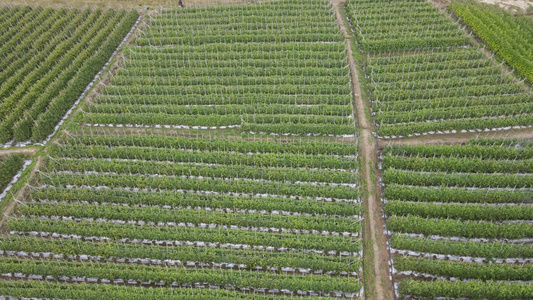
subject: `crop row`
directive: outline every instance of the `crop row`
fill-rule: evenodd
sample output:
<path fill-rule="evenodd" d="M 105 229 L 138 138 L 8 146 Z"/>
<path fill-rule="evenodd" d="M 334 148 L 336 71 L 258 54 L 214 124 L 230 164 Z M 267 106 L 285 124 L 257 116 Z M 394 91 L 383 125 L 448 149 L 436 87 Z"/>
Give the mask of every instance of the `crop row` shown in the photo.
<path fill-rule="evenodd" d="M 416 216 L 393 216 L 388 219 L 387 225 L 388 229 L 395 232 L 424 234 L 425 236 L 436 235 L 451 237 L 480 238 L 486 238 L 490 239 L 497 238 L 516 239 L 533 238 L 533 224 L 529 223 L 503 223 L 499 224 L 491 222 L 479 221 L 463 221 L 447 219 L 428 218 L 424 218 Z"/>
<path fill-rule="evenodd" d="M 384 210 L 387 215 L 414 216 L 418 216 L 426 218 L 448 218 L 462 220 L 483 220 L 487 221 L 526 220 L 533 221 L 533 206 L 529 205 L 517 206 L 495 206 L 473 205 L 422 203 L 406 203 L 402 201 L 388 201 Z"/>
<path fill-rule="evenodd" d="M 415 185 L 424 186 L 445 186 L 468 187 L 483 187 L 487 188 L 491 187 L 510 188 L 533 188 L 533 174 L 494 174 L 464 173 L 426 172 L 422 173 L 402 170 L 389 169 L 383 175 L 383 182 L 387 184 Z"/>
<path fill-rule="evenodd" d="M 492 139 L 481 138 L 473 140 L 472 140 L 468 143 L 471 145 L 492 146 L 509 147 L 513 147 L 516 149 L 520 149 L 525 148 L 527 149 L 533 147 L 533 140 L 529 139 L 515 139 L 517 138 L 511 139 Z"/>
<path fill-rule="evenodd" d="M 239 69 L 226 67 L 217 68 L 205 67 L 189 68 L 178 71 L 169 63 L 170 67 L 166 68 L 160 67 L 141 67 L 135 68 L 135 62 L 129 62 L 132 67 L 127 69 L 118 70 L 116 74 L 123 76 L 137 76 L 141 77 L 150 76 L 164 77 L 182 76 L 186 79 L 186 76 L 197 76 L 201 77 L 212 76 L 249 76 L 258 77 L 260 80 L 266 76 L 303 76 L 307 77 L 318 76 L 323 76 L 322 79 L 326 76 L 346 76 L 348 70 L 337 68 L 310 67 L 290 68 L 276 67 L 265 69 L 259 69 L 251 67 L 243 67 Z M 271 59 L 279 59 L 273 56 Z M 145 60 L 141 62 L 145 65 Z M 310 64 L 312 62 L 305 62 Z"/>
<path fill-rule="evenodd" d="M 40 188 L 32 191 L 31 197 L 35 201 L 42 201 L 52 200 L 70 203 L 87 202 L 93 203 L 138 206 L 152 205 L 161 206 L 186 207 L 220 209 L 245 209 L 272 212 L 279 211 L 322 215 L 341 216 L 350 216 L 361 215 L 360 206 L 347 202 L 325 202 L 312 199 L 294 199 L 286 197 L 278 197 L 270 196 L 266 197 L 236 196 L 220 194 L 178 193 L 167 191 L 150 192 L 146 191 L 134 191 L 103 189 L 73 188 L 66 189 L 61 188 Z"/>
<path fill-rule="evenodd" d="M 6 251 L 41 252 L 49 252 L 53 250 L 54 254 L 73 255 L 84 255 L 99 256 L 107 259 L 112 258 L 146 258 L 162 260 L 179 260 L 183 262 L 225 263 L 244 264 L 248 270 L 253 270 L 257 267 L 270 268 L 305 268 L 313 270 L 322 270 L 326 272 L 359 272 L 360 265 L 358 261 L 352 262 L 354 257 L 334 256 L 326 256 L 318 254 L 292 251 L 282 252 L 277 252 L 250 250 L 241 250 L 218 248 L 200 248 L 193 246 L 177 246 L 173 247 L 109 242 L 94 242 L 50 239 L 30 237 L 6 237 L 1 239 L 2 243 L 2 250 Z M 105 248 L 105 253 L 101 250 Z"/>
<path fill-rule="evenodd" d="M 389 155 L 398 155 L 400 156 L 433 158 L 436 157 L 454 157 L 475 158 L 499 160 L 525 160 L 533 158 L 533 148 L 515 147 L 506 146 L 504 142 L 495 140 L 493 145 L 489 140 L 473 140 L 467 145 L 421 145 L 393 146 L 389 147 L 384 150 L 384 154 Z M 507 143 L 523 143 L 521 142 L 509 140 Z M 523 142 L 527 143 L 527 139 Z"/>
<path fill-rule="evenodd" d="M 525 128 L 533 126 L 533 118 L 531 114 L 519 114 L 515 115 L 511 115 L 494 117 L 464 118 L 448 120 L 429 120 L 426 122 L 393 124 L 385 125 L 378 128 L 378 134 L 381 136 L 400 136 L 402 137 L 422 134 L 423 133 L 448 132 L 461 130 L 462 131 L 472 130 L 479 131 L 495 129 L 511 129 L 512 127 Z"/>
<path fill-rule="evenodd" d="M 236 35 L 242 35 L 252 39 L 259 37 L 264 37 L 266 41 L 272 41 L 271 38 L 277 35 L 282 36 L 300 36 L 305 37 L 309 35 L 317 35 L 322 36 L 338 30 L 335 24 L 328 23 L 326 24 L 314 24 L 314 28 L 310 26 L 304 27 L 297 27 L 285 26 L 281 28 L 262 26 L 246 27 L 244 26 L 238 27 L 238 25 L 230 27 L 214 26 L 211 31 L 199 34 L 197 29 L 184 28 L 176 33 L 172 26 L 168 27 L 154 26 L 149 27 L 143 35 L 143 39 L 149 40 L 150 42 L 155 42 L 169 38 L 173 38 L 178 40 L 182 39 L 194 45 L 196 44 L 195 41 L 201 41 L 210 40 L 211 38 Z M 196 33 L 196 38 L 190 38 L 191 32 Z M 242 42 L 246 41 L 246 39 L 240 39 L 236 41 Z"/>
<path fill-rule="evenodd" d="M 415 295 L 420 297 L 435 298 L 441 297 L 458 298 L 465 298 L 474 299 L 478 298 L 491 299 L 528 299 L 533 297 L 533 286 L 528 283 L 514 283 L 499 281 L 484 281 L 480 280 L 466 281 L 443 281 L 439 280 L 435 281 L 422 281 L 402 280 L 399 285 L 399 292 L 403 295 Z"/>
<path fill-rule="evenodd" d="M 209 68 L 213 69 L 224 68 L 230 68 L 241 69 L 246 67 L 255 68 L 276 68 L 280 67 L 288 69 L 296 69 L 312 67 L 317 68 L 343 68 L 347 65 L 345 61 L 332 58 L 326 58 L 310 60 L 303 60 L 287 58 L 280 58 L 275 60 L 263 59 L 249 59 L 243 60 L 230 58 L 223 60 L 217 60 L 214 53 L 213 58 L 209 59 L 183 60 L 179 59 L 157 60 L 151 60 L 147 59 L 137 60 L 131 59 L 125 60 L 124 64 L 129 68 L 140 69 L 157 69 L 180 68 L 184 69 L 193 68 Z M 317 55 L 319 55 L 322 51 L 317 51 Z"/>
<path fill-rule="evenodd" d="M 249 299 L 251 293 L 255 299 L 286 299 L 286 295 L 280 296 L 262 292 L 253 293 L 248 290 L 240 291 L 221 289 L 198 288 L 186 287 L 143 287 L 112 284 L 84 284 L 30 280 L 20 281 L 2 280 L 0 283 L 0 288 L 7 295 L 14 297 L 39 298 L 80 299 L 86 300 L 99 299 L 134 300 L 154 300 L 161 299 L 198 300 L 219 299 L 224 300 Z M 323 296 L 308 296 L 307 299 L 323 299 Z"/>
<path fill-rule="evenodd" d="M 51 174 L 41 177 L 42 183 L 65 187 L 70 185 L 79 186 L 96 186 L 101 185 L 109 187 L 130 187 L 173 190 L 178 187 L 184 190 L 247 193 L 253 193 L 281 195 L 290 195 L 306 197 L 320 197 L 340 199 L 358 199 L 359 194 L 357 190 L 351 187 L 341 186 L 318 186 L 307 184 L 257 181 L 252 183 L 248 180 L 228 180 L 221 178 L 201 178 L 163 177 L 151 177 L 127 174 L 84 174 L 80 175 L 70 174 Z"/>
<path fill-rule="evenodd" d="M 245 55 L 241 53 L 259 53 L 264 52 L 264 55 L 279 55 L 276 53 L 286 53 L 286 55 L 293 55 L 298 56 L 302 53 L 320 53 L 343 60 L 347 57 L 339 54 L 344 52 L 345 47 L 343 43 L 284 43 L 256 44 L 234 43 L 228 44 L 224 42 L 219 44 L 209 44 L 194 46 L 159 46 L 156 53 L 154 47 L 126 47 L 124 50 L 125 53 L 134 57 L 146 57 L 159 56 L 165 54 L 170 55 L 167 57 L 182 58 L 193 58 L 186 55 L 201 58 L 216 57 L 217 55 L 225 55 L 226 52 L 233 53 L 236 55 Z"/>
<path fill-rule="evenodd" d="M 158 126 L 168 125 L 183 126 L 204 126 L 206 130 L 213 126 L 233 126 L 242 124 L 241 129 L 244 132 L 260 132 L 266 134 L 274 133 L 277 134 L 287 134 L 306 135 L 310 134 L 339 135 L 354 135 L 355 127 L 353 119 L 346 117 L 313 116 L 299 115 L 250 115 L 256 120 L 243 120 L 243 117 L 239 115 L 226 115 L 222 116 L 214 114 L 208 115 L 167 115 L 160 113 L 144 114 L 130 113 L 126 113 L 118 115 L 114 114 L 90 114 L 88 113 L 78 119 L 82 124 L 125 124 L 149 126 L 153 125 Z"/>
<path fill-rule="evenodd" d="M 375 120 L 380 126 L 390 124 L 417 122 L 422 122 L 430 120 L 443 120 L 467 118 L 497 117 L 506 116 L 510 117 L 518 115 L 527 115 L 533 111 L 533 102 L 529 103 L 525 103 L 498 105 L 486 105 L 466 107 L 455 107 L 439 108 L 423 109 L 404 112 L 385 112 L 376 116 Z"/>
<path fill-rule="evenodd" d="M 399 76 L 405 74 L 406 77 L 409 73 L 426 72 L 432 74 L 441 71 L 459 71 L 482 68 L 486 68 L 492 66 L 491 62 L 484 57 L 480 57 L 476 52 L 482 54 L 478 49 L 477 51 L 471 50 L 466 51 L 461 49 L 447 52 L 436 52 L 432 54 L 409 55 L 401 56 L 403 59 L 392 60 L 392 58 L 385 60 L 380 57 L 373 57 L 369 59 L 369 74 L 375 74 L 376 79 L 387 76 Z"/>
<path fill-rule="evenodd" d="M 385 197 L 390 200 L 397 200 L 423 202 L 435 202 L 478 203 L 532 203 L 533 191 L 526 189 L 473 189 L 457 187 L 452 187 L 434 186 L 430 188 L 405 185 L 388 184 L 384 192 Z"/>
<path fill-rule="evenodd" d="M 493 74 L 485 76 L 467 77 L 466 76 L 450 77 L 430 80 L 430 79 L 420 82 L 416 81 L 400 82 L 380 83 L 375 86 L 375 89 L 383 93 L 401 90 L 433 89 L 439 89 L 445 87 L 453 88 L 463 86 L 493 85 L 508 84 L 512 81 L 512 77 L 503 75 L 491 75 Z"/>
<path fill-rule="evenodd" d="M 374 76 L 375 70 L 371 70 L 372 80 L 381 83 L 392 83 L 397 86 L 404 81 L 405 87 L 414 86 L 413 82 L 420 80 L 435 80 L 449 78 L 459 78 L 468 77 L 489 76 L 501 74 L 501 68 L 494 66 L 466 66 L 466 68 L 456 69 L 438 69 L 428 68 L 425 70 L 418 70 L 412 71 L 408 69 L 406 72 L 399 72 L 395 73 L 391 72 Z M 388 89 L 392 84 L 387 84 Z"/>
<path fill-rule="evenodd" d="M 357 149 L 353 143 L 328 142 L 308 140 L 296 140 L 280 143 L 274 141 L 262 140 L 232 139 L 200 137 L 191 138 L 180 136 L 148 135 L 75 135 L 61 141 L 66 145 L 100 145 L 110 147 L 146 147 L 170 149 L 184 149 L 202 151 L 218 151 L 237 152 L 245 154 L 250 153 L 258 153 L 309 154 L 313 155 L 320 154 L 328 155 L 353 156 L 357 154 Z"/>
<path fill-rule="evenodd" d="M 247 34 L 239 35 L 230 34 L 223 36 L 209 36 L 178 38 L 173 37 L 151 38 L 140 38 L 135 40 L 136 44 L 141 46 L 154 45 L 162 46 L 163 45 L 196 45 L 208 43 L 240 43 L 244 42 L 257 43 L 269 43 L 292 42 L 338 42 L 342 41 L 341 37 L 333 35 L 329 33 L 317 34 L 318 33 L 302 34 L 298 34 L 290 31 L 283 34 L 277 35 L 271 33 L 262 35 Z"/>
<path fill-rule="evenodd" d="M 251 114 L 247 115 L 233 114 L 222 115 L 218 114 L 204 114 L 199 112 L 197 115 L 191 114 L 173 114 L 172 109 L 166 114 L 162 111 L 153 111 L 145 113 L 141 111 L 135 112 L 133 107 L 131 111 L 118 114 L 112 111 L 108 112 L 86 113 L 80 120 L 80 122 L 102 124 L 131 124 L 154 125 L 177 125 L 200 126 L 219 126 L 240 125 L 241 123 L 274 124 L 284 124 L 288 123 L 297 124 L 299 123 L 316 125 L 321 124 L 338 124 L 340 125 L 353 124 L 353 119 L 347 117 L 322 115 L 301 115 L 275 114 L 271 115 L 267 114 Z"/>
<path fill-rule="evenodd" d="M 375 91 L 373 94 L 375 101 L 398 101 L 425 100 L 431 100 L 439 98 L 458 97 L 476 96 L 480 97 L 485 96 L 497 96 L 509 94 L 520 94 L 522 91 L 522 86 L 515 84 L 482 85 L 476 85 L 474 80 L 471 78 L 471 85 L 466 85 L 466 80 L 464 86 L 460 87 L 452 87 L 448 88 L 444 87 L 429 88 L 425 90 L 404 90 L 400 89 L 391 91 Z"/>
<path fill-rule="evenodd" d="M 162 209 L 158 207 L 133 207 L 102 205 L 92 205 L 72 203 L 67 204 L 45 203 L 32 203 L 27 206 L 20 207 L 19 212 L 24 215 L 41 216 L 50 216 L 103 219 L 128 221 L 132 220 L 157 223 L 178 222 L 194 224 L 201 223 L 223 225 L 233 225 L 243 227 L 261 227 L 338 232 L 358 232 L 361 226 L 353 218 L 338 217 L 314 216 L 298 215 L 300 216 L 251 213 L 225 212 L 210 210 L 184 209 Z"/>
<path fill-rule="evenodd" d="M 490 265 L 464 262 L 453 262 L 447 261 L 431 260 L 416 258 L 401 257 L 394 260 L 395 268 L 399 271 L 413 271 L 421 273 L 432 274 L 447 277 L 453 277 L 461 279 L 497 280 L 520 280 L 529 281 L 533 279 L 533 266 L 529 265 L 498 265 L 494 264 Z"/>
<path fill-rule="evenodd" d="M 223 96 L 219 95 L 181 95 L 179 98 L 169 94 L 165 95 L 145 95 L 135 94 L 128 97 L 117 95 L 99 95 L 96 101 L 100 104 L 140 105 L 164 105 L 169 108 L 184 105 L 194 106 L 223 105 L 255 105 L 267 103 L 271 105 L 322 105 L 333 106 L 340 105 L 345 106 L 350 104 L 351 98 L 349 95 L 274 95 L 268 96 L 268 103 L 262 94 L 249 94 L 245 94 L 227 95 Z"/>
<path fill-rule="evenodd" d="M 142 76 L 139 74 L 133 74 L 131 75 L 121 76 L 121 75 L 111 78 L 110 83 L 117 86 L 128 86 L 141 85 L 146 87 L 155 86 L 165 86 L 180 87 L 178 86 L 217 85 L 243 86 L 250 85 L 280 85 L 284 84 L 305 85 L 315 85 L 319 84 L 335 86 L 336 85 L 348 85 L 350 79 L 346 76 L 342 77 L 338 76 L 319 76 L 316 73 L 313 77 L 305 76 L 222 76 L 222 74 L 215 76 L 182 76 L 178 74 L 171 77 L 164 77 Z M 493 80 L 498 83 L 501 79 L 494 76 Z M 489 81 L 485 81 L 482 83 L 489 83 Z"/>
<path fill-rule="evenodd" d="M 309 94 L 325 95 L 338 94 L 346 95 L 351 93 L 350 85 L 329 85 L 325 84 L 307 85 L 301 85 L 281 84 L 279 85 L 238 85 L 234 86 L 216 85 L 212 85 L 202 86 L 198 85 L 181 87 L 174 85 L 169 85 L 147 86 L 142 85 L 124 86 L 107 86 L 102 89 L 104 94 L 125 95 L 201 95 L 220 94 L 237 95 L 253 93 L 256 94 L 264 94 L 264 96 L 288 95 Z"/>
<path fill-rule="evenodd" d="M 492 159 L 470 158 L 443 157 L 425 158 L 421 157 L 389 156 L 383 157 L 383 167 L 386 168 L 392 167 L 400 169 L 418 171 L 449 172 L 476 173 L 533 173 L 533 162 L 531 159 L 519 160 L 500 160 Z"/>
<path fill-rule="evenodd" d="M 279 167 L 333 169 L 344 170 L 355 170 L 357 162 L 352 158 L 339 158 L 321 154 L 262 153 L 254 153 L 253 155 L 242 153 L 230 153 L 223 151 L 191 151 L 176 149 L 167 149 L 163 148 L 157 149 L 146 147 L 129 146 L 111 147 L 102 145 L 94 146 L 70 145 L 68 147 L 60 146 L 54 147 L 52 151 L 54 156 L 75 158 L 76 159 L 93 159 L 95 158 L 104 159 L 154 161 L 187 163 L 210 165 L 208 164 L 226 164 L 243 165 L 257 167 Z"/>
<path fill-rule="evenodd" d="M 504 259 L 507 258 L 533 258 L 533 248 L 528 244 L 513 244 L 498 242 L 490 242 L 484 243 L 468 241 L 439 241 L 422 238 L 410 238 L 395 234 L 391 238 L 391 247 L 395 249 L 400 249 L 407 250 L 430 253 L 437 253 L 445 255 L 480 257 L 486 258 L 490 260 L 496 258 Z"/>
<path fill-rule="evenodd" d="M 10 220 L 8 226 L 9 230 L 27 232 L 36 231 L 53 232 L 61 234 L 74 234 L 84 236 L 108 237 L 116 240 L 125 238 L 134 239 L 192 241 L 197 241 L 217 243 L 244 244 L 254 246 L 269 246 L 277 248 L 287 248 L 346 252 L 359 252 L 361 245 L 359 238 L 347 238 L 340 236 L 316 234 L 273 233 L 260 231 L 216 228 L 207 229 L 196 227 L 192 227 L 142 226 L 125 223 L 121 224 L 111 222 L 51 220 L 41 220 L 34 218 L 20 218 Z"/>
<path fill-rule="evenodd" d="M 218 269 L 202 269 L 166 268 L 152 268 L 151 266 L 105 263 L 61 261 L 24 260 L 8 258 L 1 258 L 0 270 L 3 273 L 10 273 L 19 272 L 25 274 L 30 274 L 55 277 L 66 276 L 86 277 L 112 280 L 117 279 L 143 281 L 150 281 L 172 283 L 187 283 L 206 282 L 212 284 L 232 285 L 236 288 L 253 287 L 258 288 L 300 290 L 306 291 L 311 290 L 316 290 L 324 292 L 340 291 L 358 293 L 361 286 L 356 280 L 340 277 L 318 276 L 310 275 L 306 276 L 278 274 L 244 271 L 238 271 Z"/>
<path fill-rule="evenodd" d="M 356 175 L 350 172 L 341 172 L 330 170 L 310 170 L 286 168 L 272 168 L 274 167 L 263 168 L 255 166 L 235 165 L 205 165 L 183 164 L 162 164 L 154 162 L 145 162 L 119 161 L 111 162 L 103 160 L 86 160 L 82 161 L 76 160 L 50 160 L 46 169 L 50 172 L 64 171 L 79 172 L 111 172 L 119 174 L 138 174 L 168 176 L 186 176 L 220 178 L 239 178 L 258 179 L 289 182 L 328 183 L 346 183 L 350 184 L 356 182 Z"/>
<path fill-rule="evenodd" d="M 228 104 L 212 106 L 180 106 L 158 105 L 128 105 L 128 102 L 123 104 L 100 104 L 86 107 L 85 111 L 89 113 L 105 113 L 109 114 L 132 113 L 161 113 L 181 115 L 212 115 L 210 114 L 225 115 L 240 114 L 245 119 L 252 119 L 261 117 L 261 115 L 279 115 L 283 114 L 292 115 L 302 115 L 331 116 L 349 116 L 354 114 L 352 108 L 346 105 L 316 105 L 302 106 L 274 104 L 240 105 L 234 105 Z"/>
<path fill-rule="evenodd" d="M 468 109 L 475 106 L 480 107 L 500 106 L 525 103 L 525 105 L 531 96 L 527 94 L 515 94 L 511 95 L 481 96 L 478 97 L 474 96 L 460 97 L 444 98 L 428 100 L 429 99 L 421 99 L 386 102 L 373 102 L 373 109 L 377 111 L 401 113 L 406 112 L 415 112 L 418 110 L 427 109 L 446 109 L 444 108 L 457 109 L 460 107 L 464 109 Z"/>
<path fill-rule="evenodd" d="M 399 55 L 377 56 L 369 58 L 373 65 L 385 68 L 389 65 L 394 68 L 398 69 L 399 66 L 408 65 L 418 65 L 422 63 L 427 64 L 442 62 L 440 63 L 447 63 L 451 57 L 458 61 L 482 61 L 485 56 L 482 52 L 475 48 L 468 47 L 470 48 L 454 49 L 456 48 L 443 49 L 439 51 L 423 52 L 419 53 L 416 55 Z"/>

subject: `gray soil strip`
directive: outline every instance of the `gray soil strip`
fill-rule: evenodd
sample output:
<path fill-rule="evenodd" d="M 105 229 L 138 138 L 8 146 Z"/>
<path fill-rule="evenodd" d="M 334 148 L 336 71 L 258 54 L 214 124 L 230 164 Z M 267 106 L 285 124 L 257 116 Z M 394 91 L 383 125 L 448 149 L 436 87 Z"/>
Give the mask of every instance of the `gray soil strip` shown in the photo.
<path fill-rule="evenodd" d="M 394 299 L 393 286 L 389 269 L 389 254 L 387 250 L 387 237 L 384 233 L 384 222 L 380 198 L 381 191 L 378 178 L 380 177 L 378 165 L 378 150 L 376 146 L 376 140 L 373 134 L 375 131 L 374 122 L 365 115 L 365 110 L 370 104 L 365 102 L 361 95 L 361 90 L 358 71 L 354 59 L 351 40 L 338 6 L 344 5 L 344 0 L 330 0 L 333 5 L 336 19 L 340 29 L 345 38 L 347 52 L 354 97 L 354 108 L 358 122 L 358 134 L 359 155 L 362 171 L 362 178 L 361 183 L 363 196 L 364 218 L 364 229 L 363 236 L 365 247 L 364 259 L 365 267 L 365 293 L 368 299 Z"/>
<path fill-rule="evenodd" d="M 297 142 L 310 140 L 307 136 L 296 136 L 292 137 L 288 136 L 269 136 L 265 135 L 255 136 L 248 136 L 234 135 L 223 130 L 207 130 L 203 132 L 193 131 L 186 129 L 131 128 L 121 127 L 122 128 L 112 127 L 86 127 L 79 130 L 73 131 L 62 130 L 65 135 L 70 136 L 97 135 L 155 135 L 179 137 L 186 137 L 223 138 L 236 140 L 259 141 L 257 140 L 280 142 Z M 316 136 L 311 139 L 313 141 L 323 141 L 345 143 L 355 143 L 355 138 L 352 136 L 348 137 L 338 136 L 340 137 Z"/>
<path fill-rule="evenodd" d="M 533 130 L 529 128 L 524 129 L 514 129 L 507 131 L 496 131 L 476 133 L 458 133 L 447 135 L 431 135 L 418 137 L 395 139 L 379 139 L 378 143 L 380 150 L 388 146 L 399 145 L 397 146 L 408 145 L 454 145 L 467 143 L 472 139 L 480 138 L 491 139 L 533 139 Z"/>
<path fill-rule="evenodd" d="M 27 148 L 16 148 L 10 149 L 0 150 L 0 156 L 10 155 L 11 154 L 15 154 L 34 155 L 41 149 L 37 147 L 29 147 Z"/>

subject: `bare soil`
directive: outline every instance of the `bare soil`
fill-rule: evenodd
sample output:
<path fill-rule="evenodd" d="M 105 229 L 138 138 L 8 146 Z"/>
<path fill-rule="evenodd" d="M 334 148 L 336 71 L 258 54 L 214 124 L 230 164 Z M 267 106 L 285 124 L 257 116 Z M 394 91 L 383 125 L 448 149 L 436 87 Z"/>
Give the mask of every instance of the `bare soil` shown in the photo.
<path fill-rule="evenodd" d="M 527 129 L 514 129 L 506 131 L 496 131 L 476 133 L 463 133 L 436 135 L 429 135 L 420 137 L 396 139 L 379 139 L 379 149 L 383 149 L 385 147 L 395 145 L 449 145 L 464 144 L 468 142 L 472 139 L 480 138 L 501 139 L 533 139 L 533 130 L 529 128 Z"/>
<path fill-rule="evenodd" d="M 0 150 L 0 156 L 3 156 L 13 154 L 22 154 L 26 155 L 31 156 L 35 155 L 40 149 L 41 148 L 35 147 L 27 148 L 17 148 Z"/>
<path fill-rule="evenodd" d="M 449 5 L 451 1 L 452 0 L 430 0 L 430 2 L 431 2 L 435 5 L 439 7 L 443 7 Z"/>
<path fill-rule="evenodd" d="M 331 0 L 334 7 L 335 14 L 338 25 L 345 38 L 353 92 L 354 96 L 354 108 L 358 123 L 359 140 L 358 138 L 360 164 L 362 173 L 361 178 L 364 220 L 363 232 L 365 275 L 365 289 L 366 299 L 394 299 L 393 287 L 390 279 L 389 260 L 389 254 L 387 248 L 387 238 L 383 231 L 384 227 L 380 197 L 381 189 L 379 181 L 380 176 L 378 165 L 378 150 L 376 146 L 376 140 L 373 134 L 374 130 L 374 122 L 365 115 L 365 108 L 369 109 L 368 104 L 362 97 L 359 75 L 353 55 L 351 39 L 340 11 L 339 6 L 344 4 L 344 0 Z"/>
<path fill-rule="evenodd" d="M 485 3 L 497 5 L 508 10 L 515 12 L 519 12 L 520 10 L 525 11 L 530 7 L 533 7 L 533 1 L 529 0 L 477 0 L 484 3 Z"/>

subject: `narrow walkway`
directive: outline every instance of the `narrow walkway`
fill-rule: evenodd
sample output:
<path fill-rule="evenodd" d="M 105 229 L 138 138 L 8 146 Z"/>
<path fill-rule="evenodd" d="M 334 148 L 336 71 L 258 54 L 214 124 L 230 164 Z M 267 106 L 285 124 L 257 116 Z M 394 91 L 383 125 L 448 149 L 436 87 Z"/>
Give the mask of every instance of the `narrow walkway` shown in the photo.
<path fill-rule="evenodd" d="M 15 154 L 34 155 L 42 148 L 38 147 L 27 147 L 25 148 L 18 148 L 4 149 L 0 149 L 0 156 L 10 155 L 11 154 Z"/>
<path fill-rule="evenodd" d="M 533 131 L 530 127 L 525 129 L 515 129 L 500 131 L 489 131 L 470 133 L 441 134 L 429 135 L 417 137 L 394 139 L 379 139 L 379 149 L 381 150 L 385 147 L 394 145 L 398 146 L 411 145 L 454 145 L 467 143 L 472 139 L 480 138 L 487 139 L 533 139 Z"/>
<path fill-rule="evenodd" d="M 384 223 L 380 198 L 381 190 L 379 179 L 380 175 L 378 165 L 379 160 L 376 139 L 373 134 L 375 130 L 374 123 L 370 116 L 365 115 L 365 110 L 370 111 L 369 103 L 362 98 L 358 72 L 352 49 L 351 37 L 346 27 L 345 22 L 340 11 L 340 6 L 344 5 L 344 0 L 330 0 L 333 5 L 337 22 L 342 33 L 345 38 L 353 92 L 354 96 L 354 110 L 358 123 L 358 134 L 359 156 L 362 173 L 360 177 L 364 216 L 363 240 L 364 244 L 364 274 L 366 299 L 394 299 L 394 295 L 389 266 L 389 254 L 387 248 L 387 238 L 384 232 Z"/>

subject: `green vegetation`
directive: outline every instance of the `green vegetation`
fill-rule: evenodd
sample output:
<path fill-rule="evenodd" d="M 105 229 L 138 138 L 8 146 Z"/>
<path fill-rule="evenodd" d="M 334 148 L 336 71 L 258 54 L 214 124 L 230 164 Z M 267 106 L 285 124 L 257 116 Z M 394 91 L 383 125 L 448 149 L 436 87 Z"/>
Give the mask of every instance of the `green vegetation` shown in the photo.
<path fill-rule="evenodd" d="M 18 143 L 29 140 L 42 141 L 53 132 L 55 126 L 82 93 L 93 78 L 107 61 L 138 18 L 138 14 L 134 11 L 72 10 L 44 8 L 14 7 L 3 9 L 5 17 L 2 22 L 2 28 L 7 28 L 0 38 L 1 42 L 0 54 L 3 58 L 0 65 L 0 144 L 9 142 L 14 138 Z"/>
<path fill-rule="evenodd" d="M 359 203 L 357 148 L 344 38 L 338 31 L 331 5 L 327 0 L 264 1 L 259 4 L 166 9 L 154 16 L 146 16 L 145 22 L 125 49 L 120 68 L 110 71 L 108 80 L 93 100 L 85 104 L 64 132 L 48 146 L 26 202 L 18 206 L 6 225 L 8 234 L 0 237 L 0 250 L 17 254 L 0 256 L 0 272 L 25 277 L 24 286 L 17 279 L 0 283 L 0 294 L 23 297 L 94 299 L 216 299 L 261 298 L 354 296 L 362 291 L 362 272 L 361 207 Z M 82 290 L 76 283 L 80 276 L 88 287 Z M 50 283 L 43 291 L 39 283 Z"/>
<path fill-rule="evenodd" d="M 19 155 L 9 155 L 4 157 L 0 157 L 0 193 L 2 192 L 13 179 L 13 178 L 22 168 L 24 164 L 23 156 Z"/>
<path fill-rule="evenodd" d="M 533 212 L 531 186 L 533 170 L 529 167 L 532 155 L 530 141 L 514 140 L 473 140 L 466 145 L 446 146 L 399 146 L 386 148 L 383 153 L 383 181 L 386 185 L 384 196 L 387 201 L 384 208 L 388 217 L 387 228 L 392 231 L 391 248 L 403 254 L 394 259 L 394 267 L 399 272 L 413 272 L 440 277 L 437 281 L 426 282 L 408 279 L 401 280 L 399 288 L 400 294 L 423 297 L 455 297 L 501 299 L 525 299 L 531 297 L 531 290 L 526 283 L 531 280 L 532 271 L 530 262 L 512 263 L 517 259 L 532 259 L 533 253 L 526 239 L 533 239 Z M 472 281 L 462 282 L 441 281 L 451 278 Z M 421 256 L 406 255 L 406 251 L 417 251 Z M 503 281 L 519 281 L 519 283 L 507 283 Z M 482 291 L 480 295 L 473 296 L 478 290 Z"/>
<path fill-rule="evenodd" d="M 488 47 L 518 72 L 521 76 L 533 83 L 533 20 L 524 16 L 515 16 L 511 13 L 494 5 L 489 5 L 470 0 L 454 0 L 449 7 L 449 8 L 461 22 L 468 26 Z"/>
<path fill-rule="evenodd" d="M 353 31 L 363 52 L 370 53 L 383 53 L 411 51 L 468 45 L 468 40 L 460 29 L 452 23 L 448 22 L 443 14 L 429 2 L 422 0 L 410 0 L 390 1 L 380 0 L 376 1 L 370 0 L 348 0 L 346 4 L 348 16 L 355 26 Z"/>
<path fill-rule="evenodd" d="M 527 86 L 505 71 L 492 59 L 487 57 L 482 50 L 466 37 L 465 33 L 453 19 L 444 15 L 428 1 L 418 0 L 384 1 L 349 0 L 347 7 L 360 50 L 367 55 L 363 61 L 378 135 L 387 138 L 414 136 L 425 134 L 479 131 L 490 129 L 500 130 L 533 125 L 532 111 L 533 107 L 533 97 Z M 485 18 L 491 20 L 478 23 L 486 25 L 487 34 L 496 35 L 503 48 L 516 50 L 525 57 L 531 57 L 531 46 L 524 39 L 532 39 L 526 34 L 531 26 L 522 21 L 519 34 L 516 23 L 508 28 L 496 21 L 504 17 L 491 17 L 485 13 Z M 454 4 L 451 8 L 458 7 L 464 10 L 475 9 L 478 5 Z M 493 22 L 502 26 L 500 31 L 492 31 Z M 515 62 L 526 69 L 532 63 L 519 63 Z"/>

